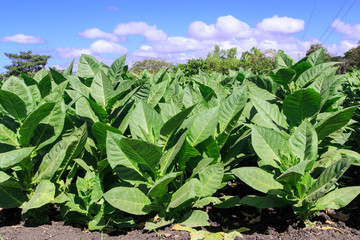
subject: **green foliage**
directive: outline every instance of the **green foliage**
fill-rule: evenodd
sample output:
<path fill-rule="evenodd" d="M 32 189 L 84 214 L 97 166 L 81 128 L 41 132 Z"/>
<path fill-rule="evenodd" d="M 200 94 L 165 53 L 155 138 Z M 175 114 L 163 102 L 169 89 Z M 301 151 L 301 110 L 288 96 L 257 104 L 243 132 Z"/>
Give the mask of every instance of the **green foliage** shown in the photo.
<path fill-rule="evenodd" d="M 255 47 L 248 51 L 242 53 L 241 58 L 238 58 L 237 48 L 231 48 L 226 50 L 221 48 L 216 44 L 213 52 L 208 53 L 206 59 L 198 58 L 200 59 L 192 59 L 188 60 L 186 64 L 177 64 L 176 69 L 180 69 L 188 75 L 194 75 L 199 73 L 199 71 L 210 73 L 215 72 L 225 74 L 229 74 L 230 71 L 238 71 L 241 69 L 250 70 L 255 73 L 267 73 L 275 68 L 275 56 L 276 52 L 274 50 L 270 50 L 263 52 Z"/>
<path fill-rule="evenodd" d="M 141 61 L 137 61 L 133 63 L 130 69 L 130 71 L 135 72 L 133 73 L 139 74 L 145 70 L 146 70 L 151 73 L 156 73 L 160 71 L 163 68 L 167 69 L 172 67 L 174 65 L 162 59 L 158 58 L 148 58 L 150 59 L 145 59 Z"/>
<path fill-rule="evenodd" d="M 4 78 L 7 78 L 11 76 L 19 76 L 21 72 L 29 75 L 32 76 L 41 69 L 44 68 L 47 63 L 47 60 L 52 56 L 39 55 L 35 55 L 30 51 L 20 51 L 20 54 L 4 53 L 12 62 L 12 65 L 5 66 L 5 68 L 9 70 L 8 71 L 4 76 Z"/>
<path fill-rule="evenodd" d="M 332 61 L 332 57 L 331 56 L 328 52 L 327 49 L 322 46 L 322 44 L 318 43 L 314 43 L 316 44 L 312 44 L 308 50 L 307 49 L 306 56 L 312 55 L 311 54 L 314 52 L 320 49 L 323 49 L 322 55 L 324 60 L 322 61 L 327 62 Z"/>
<path fill-rule="evenodd" d="M 60 207 L 59 219 L 87 226 L 91 230 L 135 227 L 146 220 L 145 229 L 152 230 L 179 222 L 188 227 L 208 226 L 209 215 L 203 208 L 209 205 L 220 208 L 228 208 L 242 204 L 261 208 L 291 206 L 302 220 L 307 220 L 320 210 L 327 208 L 337 209 L 345 206 L 360 193 L 359 186 L 341 187 L 336 183 L 351 165 L 360 165 L 358 152 L 340 148 L 350 139 L 353 115 L 358 106 L 358 75 L 337 75 L 334 63 L 324 63 L 322 48 L 297 62 L 281 51 L 275 58 L 267 59 L 257 48 L 243 55 L 243 59 L 237 59 L 236 49 L 222 50 L 217 46 L 201 64 L 206 63 L 208 67 L 216 67 L 216 62 L 227 61 L 249 62 L 260 75 L 244 69 L 206 73 L 200 67 L 182 71 L 163 69 L 154 74 L 144 71 L 139 74 L 129 73 L 123 56 L 109 66 L 86 54 L 80 57 L 76 76 L 72 71 L 73 63 L 63 72 L 41 70 L 33 76 L 11 76 L 0 88 L 0 208 L 21 208 L 23 218 L 28 221 L 46 222 L 49 205 L 54 204 Z M 242 196 L 232 195 L 227 183 L 237 178 L 263 194 Z M 275 62 L 277 68 L 266 74 L 272 67 Z"/>

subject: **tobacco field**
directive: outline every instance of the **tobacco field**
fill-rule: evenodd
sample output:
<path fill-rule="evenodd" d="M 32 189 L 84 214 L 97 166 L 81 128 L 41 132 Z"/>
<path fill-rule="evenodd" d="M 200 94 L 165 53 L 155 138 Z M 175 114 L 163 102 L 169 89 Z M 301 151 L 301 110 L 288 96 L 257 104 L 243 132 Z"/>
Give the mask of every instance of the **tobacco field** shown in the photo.
<path fill-rule="evenodd" d="M 190 75 L 165 69 L 155 74 L 145 71 L 140 74 L 129 72 L 123 55 L 109 66 L 84 53 L 79 60 L 77 72 L 73 73 L 73 63 L 63 72 L 40 70 L 33 78 L 22 73 L 20 77 L 12 76 L 2 83 L 0 95 L 0 209 L 19 208 L 24 221 L 40 224 L 49 222 L 51 209 L 57 208 L 56 220 L 79 225 L 93 231 L 102 231 L 106 229 L 141 229 L 153 231 L 175 224 L 178 230 L 194 231 L 210 225 L 209 208 L 220 211 L 244 205 L 261 209 L 290 207 L 301 222 L 308 223 L 321 211 L 328 209 L 338 210 L 350 204 L 360 193 L 360 182 L 345 184 L 355 173 L 350 170 L 360 166 L 358 109 L 360 98 L 360 72 L 337 74 L 337 62 L 323 62 L 324 51 L 320 49 L 297 62 L 281 51 L 277 56 L 277 69 L 266 75 L 257 75 L 248 70 L 232 71 L 227 75 L 217 73 Z M 241 235 L 241 230 L 234 229 L 225 234 L 228 240 Z"/>

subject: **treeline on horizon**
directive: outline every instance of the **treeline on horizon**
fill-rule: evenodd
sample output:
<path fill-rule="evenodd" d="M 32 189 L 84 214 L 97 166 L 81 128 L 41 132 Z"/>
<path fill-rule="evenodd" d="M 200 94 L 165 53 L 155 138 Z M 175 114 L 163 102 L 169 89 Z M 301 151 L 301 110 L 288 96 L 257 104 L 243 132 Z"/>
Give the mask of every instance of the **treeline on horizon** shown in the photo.
<path fill-rule="evenodd" d="M 228 74 L 229 70 L 238 71 L 241 69 L 250 70 L 256 74 L 266 74 L 275 69 L 276 69 L 276 56 L 280 53 L 285 51 L 271 49 L 263 51 L 255 47 L 248 51 L 242 52 L 240 59 L 238 56 L 237 48 L 221 49 L 219 45 L 215 45 L 214 50 L 208 53 L 207 58 L 188 59 L 186 63 L 171 63 L 160 58 L 150 58 L 134 62 L 131 66 L 130 71 L 139 74 L 145 70 L 151 73 L 155 73 L 164 68 L 176 71 L 180 69 L 188 76 L 197 74 L 201 71 L 207 73 L 218 72 L 216 73 Z M 4 53 L 12 62 L 12 64 L 4 67 L 9 71 L 0 74 L 0 81 L 2 82 L 11 76 L 17 76 L 23 73 L 32 76 L 47 64 L 48 59 L 52 56 L 40 55 L 35 55 L 30 51 L 20 51 L 20 54 L 8 53 Z M 339 73 L 351 72 L 360 68 L 360 45 L 345 52 L 344 56 L 331 56 L 327 50 L 320 44 L 312 44 L 306 53 L 306 57 L 320 48 L 324 48 L 324 62 L 339 62 Z M 62 69 L 56 69 L 57 71 L 62 72 Z"/>

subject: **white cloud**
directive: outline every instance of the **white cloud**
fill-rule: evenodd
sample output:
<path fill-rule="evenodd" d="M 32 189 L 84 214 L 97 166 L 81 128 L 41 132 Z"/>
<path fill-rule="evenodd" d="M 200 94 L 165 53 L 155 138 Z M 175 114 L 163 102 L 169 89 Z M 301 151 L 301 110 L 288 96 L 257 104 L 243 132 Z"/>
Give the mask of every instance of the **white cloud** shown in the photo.
<path fill-rule="evenodd" d="M 161 53 L 178 53 L 187 51 L 192 50 L 201 49 L 204 47 L 203 43 L 197 40 L 192 38 L 180 37 L 170 37 L 166 40 L 153 43 L 154 50 Z"/>
<path fill-rule="evenodd" d="M 46 41 L 42 38 L 38 36 L 32 36 L 21 34 L 15 34 L 17 35 L 3 37 L 2 36 L 1 41 L 6 42 L 14 42 L 22 44 L 40 44 L 45 42 Z"/>
<path fill-rule="evenodd" d="M 240 38 L 249 37 L 251 33 L 251 29 L 249 25 L 241 21 L 230 15 L 226 16 L 218 17 L 216 24 L 207 25 L 207 24 L 201 21 L 196 21 L 190 24 L 188 31 L 188 36 L 197 39 L 201 40 L 210 39 L 227 39 L 237 37 L 235 38 Z"/>
<path fill-rule="evenodd" d="M 166 40 L 167 38 L 167 34 L 161 30 L 157 29 L 156 25 L 151 26 L 149 25 L 145 22 L 130 22 L 128 23 L 122 23 L 117 25 L 114 30 L 113 33 L 117 35 L 123 36 L 132 35 L 142 35 L 144 36 L 146 41 L 157 41 Z"/>
<path fill-rule="evenodd" d="M 98 40 L 91 45 L 89 50 L 98 53 L 109 53 L 124 54 L 128 52 L 128 50 L 124 47 L 116 43 L 107 41 L 102 39 L 100 40 Z"/>
<path fill-rule="evenodd" d="M 120 41 L 125 41 L 125 39 L 120 39 L 116 36 L 113 34 L 104 32 L 97 28 L 91 28 L 93 29 L 88 29 L 83 32 L 79 32 L 79 35 L 84 37 L 87 38 L 92 39 L 97 38 L 101 38 L 116 42 L 117 41 L 122 40 Z"/>
<path fill-rule="evenodd" d="M 196 21 L 192 23 L 191 23 L 188 29 L 188 36 L 191 37 L 202 40 L 205 39 L 211 39 L 216 38 L 216 29 L 214 24 L 208 25 L 205 23 L 201 21 Z"/>
<path fill-rule="evenodd" d="M 331 27 L 336 28 L 335 30 L 340 33 L 344 35 L 345 38 L 360 40 L 360 24 L 356 24 L 352 25 L 351 24 L 342 22 L 340 19 L 335 19 L 331 26 Z"/>
<path fill-rule="evenodd" d="M 73 58 L 80 57 L 82 53 L 83 54 L 94 55 L 94 52 L 89 49 L 85 48 L 73 48 L 69 47 L 61 48 L 63 47 L 59 47 L 55 49 L 57 52 L 59 56 L 59 57 L 64 58 Z"/>
<path fill-rule="evenodd" d="M 250 26 L 246 23 L 239 20 L 230 15 L 226 16 L 220 17 L 217 19 L 216 28 L 220 30 L 220 34 L 222 34 L 226 35 L 230 37 L 236 37 L 241 38 L 248 37 L 250 34 Z"/>
<path fill-rule="evenodd" d="M 304 20 L 300 19 L 296 19 L 287 17 L 279 17 L 276 15 L 271 18 L 266 18 L 262 20 L 258 25 L 257 23 L 257 28 L 263 31 L 275 32 L 284 33 L 288 33 L 286 34 L 298 32 L 304 30 Z"/>
<path fill-rule="evenodd" d="M 326 46 L 329 53 L 334 56 L 340 56 L 344 54 L 346 52 L 352 48 L 354 48 L 358 46 L 357 44 L 352 42 L 348 40 L 344 40 L 339 43 L 341 44 L 331 44 Z"/>

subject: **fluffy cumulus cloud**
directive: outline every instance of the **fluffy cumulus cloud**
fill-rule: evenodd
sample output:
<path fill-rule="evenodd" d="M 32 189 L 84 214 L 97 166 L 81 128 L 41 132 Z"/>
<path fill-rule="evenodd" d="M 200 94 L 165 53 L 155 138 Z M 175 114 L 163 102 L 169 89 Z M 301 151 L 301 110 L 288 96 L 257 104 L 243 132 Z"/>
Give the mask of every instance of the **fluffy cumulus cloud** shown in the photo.
<path fill-rule="evenodd" d="M 241 21 L 230 15 L 226 16 L 218 17 L 216 24 L 211 24 L 209 25 L 201 21 L 196 21 L 190 24 L 188 31 L 188 36 L 197 39 L 205 40 L 206 39 L 217 39 L 238 38 L 242 38 L 249 37 L 251 32 L 250 26 L 244 22 Z"/>
<path fill-rule="evenodd" d="M 78 34 L 84 37 L 91 39 L 97 39 L 87 48 L 73 48 L 69 47 L 56 49 L 59 57 L 64 58 L 71 58 L 78 57 L 83 53 L 93 55 L 102 61 L 111 64 L 112 59 L 105 58 L 112 54 L 121 55 L 128 53 L 127 58 L 127 64 L 131 65 L 135 61 L 141 60 L 147 58 L 160 58 L 173 63 L 182 63 L 191 58 L 205 58 L 210 51 L 213 51 L 215 45 L 219 45 L 223 49 L 238 48 L 238 57 L 240 57 L 242 52 L 250 50 L 252 47 L 256 47 L 264 51 L 268 49 L 283 50 L 296 60 L 301 59 L 312 44 L 320 42 L 316 39 L 309 41 L 302 41 L 292 34 L 304 30 L 304 20 L 274 15 L 272 18 L 266 18 L 262 20 L 255 26 L 251 27 L 246 23 L 230 15 L 217 17 L 216 22 L 210 24 L 200 21 L 196 21 L 189 24 L 187 36 L 169 36 L 163 31 L 157 28 L 156 25 L 150 25 L 145 22 L 135 22 L 121 23 L 115 26 L 112 33 L 108 33 L 96 28 L 88 29 Z M 356 25 L 352 25 L 336 20 L 332 26 L 346 38 L 340 43 L 325 46 L 332 55 L 341 55 L 352 47 L 355 47 L 355 43 L 360 37 L 360 24 Z M 125 40 L 128 35 L 139 35 L 144 36 L 146 44 L 143 43 L 137 50 L 130 52 L 123 46 L 117 43 Z M 115 55 L 110 56 L 116 59 Z"/>
<path fill-rule="evenodd" d="M 108 41 L 101 39 L 102 40 L 98 40 L 92 44 L 91 43 L 90 50 L 97 53 L 111 53 L 120 54 L 124 54 L 128 52 L 126 48 L 116 43 Z"/>
<path fill-rule="evenodd" d="M 168 37 L 168 39 L 164 41 L 159 41 L 152 44 L 154 48 L 154 50 L 160 53 L 176 53 L 185 52 L 191 50 L 195 50 L 200 49 L 204 47 L 204 42 L 201 42 L 198 40 L 191 38 L 182 37 L 178 36 L 179 37 Z"/>
<path fill-rule="evenodd" d="M 126 39 L 120 39 L 116 36 L 113 34 L 104 32 L 97 28 L 90 28 L 92 29 L 88 29 L 83 32 L 79 32 L 79 35 L 90 39 L 101 38 L 116 42 L 119 41 L 123 41 Z"/>
<path fill-rule="evenodd" d="M 63 47 L 59 47 L 55 49 L 57 52 L 59 57 L 64 58 L 76 58 L 80 56 L 82 54 L 94 55 L 94 52 L 89 49 L 85 48 L 75 48 L 69 47 L 61 48 Z"/>
<path fill-rule="evenodd" d="M 161 30 L 157 29 L 156 25 L 151 26 L 149 25 L 145 22 L 131 22 L 127 23 L 122 23 L 117 25 L 114 30 L 113 33 L 120 36 L 135 35 L 142 35 L 144 36 L 146 41 L 157 41 L 166 40 L 167 38 L 167 34 Z"/>
<path fill-rule="evenodd" d="M 13 42 L 21 44 L 38 44 L 45 43 L 45 40 L 42 38 L 38 36 L 32 36 L 21 34 L 15 34 L 17 35 L 10 36 L 6 36 L 1 38 L 1 41 L 6 42 Z"/>
<path fill-rule="evenodd" d="M 280 17 L 276 15 L 271 18 L 266 18 L 261 21 L 257 26 L 257 28 L 263 31 L 286 33 L 286 34 L 298 32 L 304 30 L 304 24 L 305 24 L 304 20 L 300 19 L 296 19 L 287 17 Z"/>
<path fill-rule="evenodd" d="M 335 28 L 336 31 L 342 34 L 346 38 L 358 40 L 360 39 L 360 24 L 356 24 L 352 25 L 348 23 L 343 22 L 339 19 L 335 19 L 331 26 L 331 27 Z"/>

